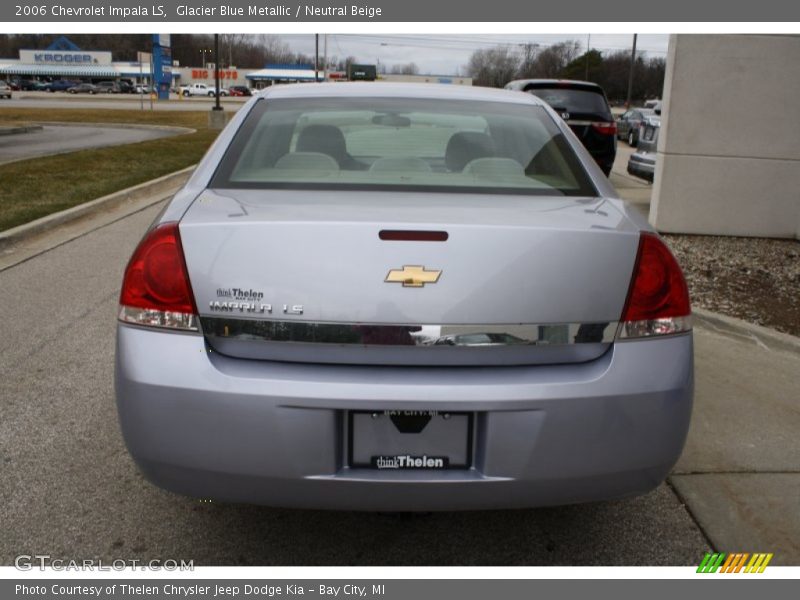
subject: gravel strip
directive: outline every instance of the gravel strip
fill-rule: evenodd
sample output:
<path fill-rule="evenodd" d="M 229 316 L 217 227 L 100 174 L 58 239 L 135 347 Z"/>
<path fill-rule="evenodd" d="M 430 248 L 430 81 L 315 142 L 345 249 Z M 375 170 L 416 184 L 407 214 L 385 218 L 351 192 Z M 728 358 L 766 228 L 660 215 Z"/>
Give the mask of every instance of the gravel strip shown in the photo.
<path fill-rule="evenodd" d="M 800 241 L 754 238 L 663 234 L 682 267 L 686 276 L 693 305 L 800 337 Z"/>

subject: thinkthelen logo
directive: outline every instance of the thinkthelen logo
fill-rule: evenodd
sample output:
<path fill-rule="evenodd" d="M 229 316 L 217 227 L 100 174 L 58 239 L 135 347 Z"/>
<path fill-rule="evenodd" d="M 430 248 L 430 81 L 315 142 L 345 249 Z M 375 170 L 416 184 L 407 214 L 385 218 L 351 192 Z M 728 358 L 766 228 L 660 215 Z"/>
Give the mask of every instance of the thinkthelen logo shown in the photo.
<path fill-rule="evenodd" d="M 769 563 L 773 557 L 773 553 L 706 553 L 696 572 L 699 573 L 763 573 Z"/>
<path fill-rule="evenodd" d="M 413 456 L 407 455 L 397 455 L 395 456 L 372 456 L 372 462 L 373 466 L 379 469 L 443 469 L 448 467 L 448 459 L 445 457 Z"/>

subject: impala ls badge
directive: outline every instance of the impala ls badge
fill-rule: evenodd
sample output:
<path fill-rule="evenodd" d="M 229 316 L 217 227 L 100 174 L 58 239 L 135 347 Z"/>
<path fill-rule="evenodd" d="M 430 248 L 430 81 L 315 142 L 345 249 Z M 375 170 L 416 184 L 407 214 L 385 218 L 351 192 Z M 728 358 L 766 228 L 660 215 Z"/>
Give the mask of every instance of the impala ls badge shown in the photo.
<path fill-rule="evenodd" d="M 405 266 L 401 269 L 394 269 L 389 271 L 384 282 L 393 283 L 401 283 L 403 287 L 422 287 L 428 283 L 432 284 L 437 282 L 442 272 L 441 270 L 426 270 L 424 266 Z"/>

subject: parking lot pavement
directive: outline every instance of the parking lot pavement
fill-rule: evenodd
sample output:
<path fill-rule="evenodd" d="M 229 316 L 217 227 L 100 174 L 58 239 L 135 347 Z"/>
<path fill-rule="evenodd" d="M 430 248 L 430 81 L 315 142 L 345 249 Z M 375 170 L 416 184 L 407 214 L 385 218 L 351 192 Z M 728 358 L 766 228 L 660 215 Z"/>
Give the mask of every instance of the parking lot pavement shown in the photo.
<path fill-rule="evenodd" d="M 155 206 L 90 232 L 0 272 L 0 303 L 4 308 L 0 353 L 3 375 L 0 385 L 0 532 L 0 564 L 10 564 L 19 553 L 47 553 L 60 558 L 181 558 L 201 564 L 313 565 L 318 564 L 404 565 L 697 564 L 708 547 L 707 541 L 668 484 L 645 496 L 628 500 L 535 510 L 407 515 L 393 515 L 285 510 L 248 506 L 205 504 L 156 489 L 142 478 L 125 450 L 118 428 L 112 383 L 115 319 L 118 291 L 124 265 L 138 240 L 161 206 Z"/>
<path fill-rule="evenodd" d="M 66 126 L 44 125 L 41 130 L 8 135 L 0 137 L 0 164 L 31 158 L 93 148 L 134 143 L 178 134 L 179 130 L 171 131 L 164 128 L 160 129 L 86 126 Z"/>
<path fill-rule="evenodd" d="M 641 210 L 646 217 L 649 215 L 650 200 L 653 186 L 645 180 L 631 175 L 627 173 L 627 164 L 630 157 L 636 150 L 623 141 L 618 141 L 616 158 L 610 176 L 610 180 L 619 193 L 621 198 L 625 199 L 637 208 Z"/>

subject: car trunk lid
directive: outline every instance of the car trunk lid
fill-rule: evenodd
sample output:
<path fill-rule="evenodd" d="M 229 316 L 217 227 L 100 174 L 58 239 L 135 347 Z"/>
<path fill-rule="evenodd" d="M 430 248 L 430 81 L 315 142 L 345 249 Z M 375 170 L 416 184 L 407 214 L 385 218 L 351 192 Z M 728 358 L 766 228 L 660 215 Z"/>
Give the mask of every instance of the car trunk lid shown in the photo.
<path fill-rule="evenodd" d="M 467 197 L 455 194 L 288 191 L 284 190 L 207 190 L 196 200 L 179 225 L 189 274 L 204 333 L 215 350 L 231 355 L 258 359 L 367 364 L 485 365 L 492 364 L 538 364 L 592 360 L 607 350 L 625 301 L 638 245 L 638 228 L 609 202 L 593 198 L 537 197 L 509 195 Z M 396 240 L 380 232 L 445 232 L 446 241 Z"/>

